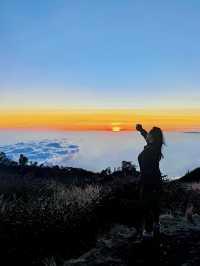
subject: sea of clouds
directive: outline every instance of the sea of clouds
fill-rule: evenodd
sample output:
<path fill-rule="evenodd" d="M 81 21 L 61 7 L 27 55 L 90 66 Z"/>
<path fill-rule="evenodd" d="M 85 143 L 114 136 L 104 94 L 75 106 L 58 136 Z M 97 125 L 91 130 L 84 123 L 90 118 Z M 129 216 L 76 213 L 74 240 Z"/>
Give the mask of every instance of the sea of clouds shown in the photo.
<path fill-rule="evenodd" d="M 122 160 L 132 161 L 138 167 L 138 155 L 142 150 L 145 144 L 144 140 L 140 134 L 134 132 L 130 133 L 79 132 L 44 132 L 46 133 L 17 132 L 11 131 L 13 132 L 0 132 L 0 151 L 5 152 L 8 157 L 14 160 L 18 161 L 20 154 L 23 154 L 28 157 L 30 161 L 51 165 L 60 165 L 72 167 L 79 167 L 93 171 L 100 171 L 110 166 L 113 169 L 120 166 Z M 167 175 L 170 177 L 179 177 L 192 170 L 200 166 L 200 151 L 199 147 L 200 139 L 200 134 L 190 134 L 178 133 L 165 133 L 166 144 L 163 149 L 164 157 L 160 164 L 163 175 Z"/>
<path fill-rule="evenodd" d="M 65 164 L 66 160 L 69 160 L 75 158 L 79 151 L 79 146 L 74 144 L 69 143 L 67 140 L 63 139 L 59 140 L 46 140 L 38 141 L 20 142 L 15 144 L 7 145 L 0 146 L 1 150 L 6 153 L 7 157 L 15 161 L 19 160 L 20 153 L 28 157 L 30 161 L 50 165 L 58 164 L 59 165 Z"/>

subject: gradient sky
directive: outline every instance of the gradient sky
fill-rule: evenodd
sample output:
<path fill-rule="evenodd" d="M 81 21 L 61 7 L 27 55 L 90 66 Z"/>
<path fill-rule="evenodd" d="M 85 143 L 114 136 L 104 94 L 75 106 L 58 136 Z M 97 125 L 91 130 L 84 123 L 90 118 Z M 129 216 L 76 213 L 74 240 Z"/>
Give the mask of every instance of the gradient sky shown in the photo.
<path fill-rule="evenodd" d="M 0 108 L 1 112 L 0 128 L 46 128 L 82 130 L 87 129 L 108 129 L 112 127 L 112 123 L 120 123 L 123 129 L 130 129 L 133 122 L 141 122 L 148 126 L 156 123 L 169 130 L 200 130 L 200 73 L 200 0 L 170 0 L 166 1 L 154 0 L 103 0 L 99 1 L 89 0 L 42 0 L 0 0 Z"/>

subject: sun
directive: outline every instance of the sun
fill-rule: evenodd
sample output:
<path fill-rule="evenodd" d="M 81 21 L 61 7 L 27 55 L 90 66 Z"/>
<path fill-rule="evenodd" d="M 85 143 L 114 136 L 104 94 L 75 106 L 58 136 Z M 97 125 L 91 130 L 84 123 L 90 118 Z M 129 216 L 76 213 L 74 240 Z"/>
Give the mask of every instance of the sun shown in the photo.
<path fill-rule="evenodd" d="M 112 128 L 112 132 L 120 132 L 121 131 L 121 127 L 119 126 L 113 126 Z"/>

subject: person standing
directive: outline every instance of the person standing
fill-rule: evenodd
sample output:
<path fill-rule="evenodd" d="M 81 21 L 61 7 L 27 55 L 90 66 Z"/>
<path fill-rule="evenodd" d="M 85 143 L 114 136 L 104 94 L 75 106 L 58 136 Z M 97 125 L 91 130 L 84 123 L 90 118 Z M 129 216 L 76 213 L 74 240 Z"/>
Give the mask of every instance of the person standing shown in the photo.
<path fill-rule="evenodd" d="M 143 203 L 144 209 L 143 222 L 144 226 L 143 237 L 152 237 L 160 232 L 160 224 L 159 220 L 160 212 L 160 197 L 162 185 L 162 177 L 159 165 L 160 161 L 163 157 L 162 151 L 162 147 L 164 143 L 164 139 L 163 134 L 161 129 L 157 127 L 153 127 L 148 133 L 145 129 L 144 130 L 141 124 L 136 124 L 136 130 L 139 131 L 146 141 L 146 145 L 144 147 L 143 151 L 139 154 L 138 159 L 140 170 L 140 182 L 141 188 L 140 193 L 141 199 Z"/>

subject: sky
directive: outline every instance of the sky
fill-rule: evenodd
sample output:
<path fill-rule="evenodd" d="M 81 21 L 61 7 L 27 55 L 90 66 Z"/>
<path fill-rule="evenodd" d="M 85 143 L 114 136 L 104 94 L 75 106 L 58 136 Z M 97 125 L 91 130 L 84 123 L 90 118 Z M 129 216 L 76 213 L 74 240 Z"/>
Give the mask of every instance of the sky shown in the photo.
<path fill-rule="evenodd" d="M 200 116 L 200 77 L 199 73 L 200 65 L 200 2 L 196 0 L 170 0 L 166 1 L 154 0 L 103 0 L 99 1 L 89 0 L 45 0 L 41 1 L 35 0 L 1 0 L 0 5 L 0 121 L 0 129 L 11 128 L 71 130 L 109 130 L 118 127 L 123 130 L 132 130 L 135 123 L 141 123 L 148 127 L 156 124 L 167 130 L 200 130 L 199 120 Z"/>

